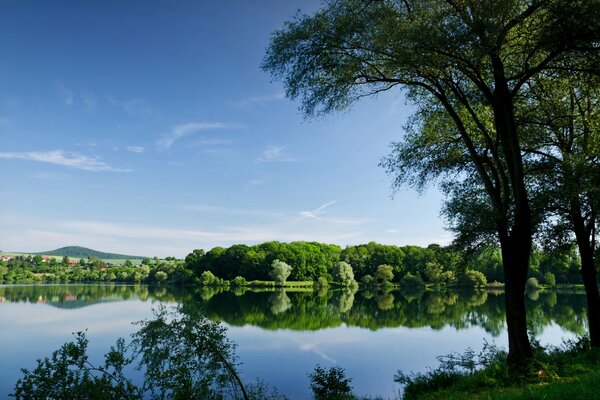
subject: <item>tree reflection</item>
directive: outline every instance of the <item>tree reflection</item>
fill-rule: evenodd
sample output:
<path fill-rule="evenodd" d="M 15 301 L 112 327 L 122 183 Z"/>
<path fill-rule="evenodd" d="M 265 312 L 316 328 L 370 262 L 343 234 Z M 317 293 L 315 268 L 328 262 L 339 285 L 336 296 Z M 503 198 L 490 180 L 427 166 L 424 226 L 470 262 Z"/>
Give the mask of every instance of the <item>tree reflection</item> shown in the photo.
<path fill-rule="evenodd" d="M 399 290 L 359 290 L 355 286 L 340 289 L 321 287 L 310 290 L 261 289 L 237 288 L 230 290 L 225 287 L 200 287 L 182 288 L 161 286 L 124 285 L 106 284 L 102 285 L 46 285 L 0 286 L 0 302 L 15 302 L 40 303 L 66 309 L 77 308 L 103 302 L 136 300 L 143 301 L 176 302 L 180 304 L 201 304 L 210 320 L 224 321 L 233 326 L 254 325 L 266 329 L 314 330 L 344 325 L 361 327 L 374 330 L 389 327 L 428 327 L 439 329 L 450 326 L 460 330 L 478 326 L 494 336 L 500 335 L 505 328 L 504 305 L 504 294 L 500 291 L 473 290 L 464 292 L 448 291 L 434 292 L 411 288 Z M 530 290 L 527 294 L 527 312 L 531 331 L 538 334 L 551 324 L 556 324 L 567 331 L 583 335 L 587 323 L 585 298 L 583 294 Z"/>

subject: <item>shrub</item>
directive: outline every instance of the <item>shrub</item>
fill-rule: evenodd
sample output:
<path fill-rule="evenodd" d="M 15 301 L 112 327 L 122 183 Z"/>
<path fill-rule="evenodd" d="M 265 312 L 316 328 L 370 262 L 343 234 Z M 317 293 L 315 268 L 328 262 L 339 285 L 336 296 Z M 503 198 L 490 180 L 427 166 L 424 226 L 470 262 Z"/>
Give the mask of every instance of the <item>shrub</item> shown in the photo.
<path fill-rule="evenodd" d="M 393 272 L 393 268 L 391 265 L 383 264 L 378 266 L 375 275 L 375 279 L 381 284 L 386 284 L 393 280 L 394 276 Z"/>
<path fill-rule="evenodd" d="M 245 286 L 247 285 L 247 282 L 245 278 L 240 276 L 236 276 L 231 282 L 232 285 L 236 287 Z"/>
<path fill-rule="evenodd" d="M 467 270 L 464 275 L 463 285 L 474 288 L 481 287 L 485 287 L 487 284 L 487 279 L 483 273 L 479 271 L 473 270 Z"/>
<path fill-rule="evenodd" d="M 424 282 L 422 278 L 419 276 L 412 275 L 409 271 L 401 281 L 400 284 L 402 286 L 415 287 L 419 287 L 424 286 Z"/>
<path fill-rule="evenodd" d="M 272 270 L 270 271 L 270 275 L 274 280 L 277 285 L 282 286 L 291 273 L 292 267 L 286 263 L 277 259 L 271 264 Z"/>
<path fill-rule="evenodd" d="M 355 282 L 354 278 L 354 274 L 351 265 L 345 262 L 341 261 L 333 267 L 332 273 L 335 281 L 339 283 L 343 286 L 350 286 L 354 282 Z"/>
<path fill-rule="evenodd" d="M 325 277 L 322 276 L 318 278 L 316 282 L 316 285 L 321 288 L 325 288 L 329 286 L 329 283 Z"/>
<path fill-rule="evenodd" d="M 163 282 L 167 280 L 168 279 L 168 275 L 166 272 L 162 271 L 158 271 L 157 273 L 156 271 L 155 278 L 154 276 L 156 282 Z"/>
<path fill-rule="evenodd" d="M 530 277 L 526 282 L 526 287 L 529 289 L 536 289 L 539 287 L 539 283 L 536 277 Z"/>
<path fill-rule="evenodd" d="M 200 282 L 204 285 L 213 285 L 218 283 L 220 279 L 216 277 L 212 272 L 208 271 L 204 271 L 201 275 L 200 278 Z"/>
<path fill-rule="evenodd" d="M 361 280 L 361 283 L 367 286 L 373 285 L 374 283 L 374 279 L 371 275 L 367 274 L 366 276 L 365 274 Z"/>
<path fill-rule="evenodd" d="M 348 400 L 355 399 L 355 396 L 352 394 L 351 379 L 346 377 L 344 369 L 338 366 L 331 367 L 327 370 L 318 365 L 317 365 L 312 373 L 308 375 L 310 380 L 310 386 L 315 400 Z"/>
<path fill-rule="evenodd" d="M 551 272 L 547 272 L 543 275 L 543 279 L 544 283 L 545 284 L 552 287 L 556 286 L 556 279 L 555 275 Z"/>

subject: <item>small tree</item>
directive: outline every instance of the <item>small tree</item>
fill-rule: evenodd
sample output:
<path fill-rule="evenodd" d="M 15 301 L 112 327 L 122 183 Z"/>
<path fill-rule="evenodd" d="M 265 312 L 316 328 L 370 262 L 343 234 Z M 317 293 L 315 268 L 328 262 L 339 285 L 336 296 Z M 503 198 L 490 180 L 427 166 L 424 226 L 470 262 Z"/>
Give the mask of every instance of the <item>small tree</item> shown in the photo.
<path fill-rule="evenodd" d="M 479 287 L 483 287 L 487 286 L 487 279 L 483 273 L 479 271 L 473 270 L 467 270 L 465 273 L 463 283 L 466 286 L 475 288 Z"/>
<path fill-rule="evenodd" d="M 218 279 L 212 272 L 208 271 L 204 271 L 201 275 L 200 278 L 200 282 L 204 285 L 212 285 L 217 283 Z"/>
<path fill-rule="evenodd" d="M 283 286 L 291 273 L 292 267 L 286 263 L 277 259 L 273 261 L 271 268 L 270 275 L 278 286 Z"/>
<path fill-rule="evenodd" d="M 383 264 L 378 266 L 375 274 L 375 278 L 376 278 L 379 284 L 387 285 L 388 284 L 392 281 L 394 277 L 393 272 L 393 268 L 391 265 Z"/>
<path fill-rule="evenodd" d="M 527 279 L 526 284 L 527 289 L 536 289 L 539 287 L 539 283 L 538 279 L 534 277 L 529 277 L 531 278 Z"/>
<path fill-rule="evenodd" d="M 168 279 L 168 275 L 166 272 L 162 271 L 158 271 L 157 273 L 156 271 L 155 278 L 154 276 L 156 282 L 160 283 L 164 282 Z"/>
<path fill-rule="evenodd" d="M 400 283 L 401 286 L 412 287 L 420 287 L 424 286 L 424 282 L 422 278 L 418 275 L 416 276 L 408 272 L 403 278 Z"/>
<path fill-rule="evenodd" d="M 310 380 L 310 386 L 315 400 L 346 400 L 355 399 L 355 397 L 352 393 L 352 388 L 350 384 L 352 379 L 346 377 L 344 369 L 338 366 L 334 366 L 327 370 L 318 365 L 317 365 L 312 373 L 308 375 Z"/>
<path fill-rule="evenodd" d="M 345 262 L 341 261 L 333 267 L 332 273 L 335 281 L 344 286 L 350 286 L 354 282 L 355 282 L 354 278 L 354 274 L 351 265 Z"/>
<path fill-rule="evenodd" d="M 556 279 L 555 275 L 551 272 L 546 272 L 543 276 L 543 280 L 545 285 L 552 287 L 556 286 Z"/>
<path fill-rule="evenodd" d="M 437 262 L 427 262 L 424 271 L 424 275 L 428 282 L 437 285 L 443 282 L 442 281 L 443 267 Z"/>
<path fill-rule="evenodd" d="M 240 276 L 236 276 L 231 282 L 232 286 L 239 287 L 248 285 L 247 284 L 247 282 L 245 278 Z"/>

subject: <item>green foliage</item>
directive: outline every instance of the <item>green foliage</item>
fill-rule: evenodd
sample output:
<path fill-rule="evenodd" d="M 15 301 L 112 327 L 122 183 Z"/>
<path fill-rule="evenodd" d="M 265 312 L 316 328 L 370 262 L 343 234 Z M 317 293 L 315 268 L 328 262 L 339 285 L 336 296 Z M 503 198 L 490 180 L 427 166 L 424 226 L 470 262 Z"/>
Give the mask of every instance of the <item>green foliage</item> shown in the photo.
<path fill-rule="evenodd" d="M 316 282 L 316 286 L 320 288 L 327 288 L 329 285 L 329 283 L 325 277 L 319 277 Z"/>
<path fill-rule="evenodd" d="M 374 278 L 371 275 L 367 274 L 368 275 L 364 275 L 361 279 L 361 283 L 366 286 L 370 286 L 375 284 L 376 282 Z"/>
<path fill-rule="evenodd" d="M 333 268 L 332 271 L 332 275 L 335 282 L 343 286 L 351 286 L 355 282 L 354 278 L 354 274 L 351 265 L 343 261 L 339 261 Z"/>
<path fill-rule="evenodd" d="M 526 283 L 526 287 L 529 289 L 535 289 L 539 288 L 539 283 L 536 277 L 531 277 L 527 279 Z"/>
<path fill-rule="evenodd" d="M 204 271 L 201 275 L 200 277 L 200 281 L 202 285 L 208 286 L 212 285 L 219 284 L 221 283 L 220 279 L 215 276 L 212 272 L 208 271 Z"/>
<path fill-rule="evenodd" d="M 401 286 L 412 287 L 420 287 L 424 286 L 424 282 L 422 278 L 421 277 L 417 275 L 412 275 L 409 271 L 402 279 L 400 283 Z"/>
<path fill-rule="evenodd" d="M 555 275 L 551 272 L 546 272 L 543 276 L 543 281 L 545 285 L 552 287 L 556 286 L 556 279 Z"/>
<path fill-rule="evenodd" d="M 95 366 L 90 363 L 87 354 L 88 340 L 83 332 L 77 332 L 75 336 L 75 341 L 64 344 L 60 349 L 53 352 L 51 356 L 37 361 L 37 367 L 33 370 L 22 369 L 23 377 L 19 379 L 15 386 L 14 395 L 15 399 L 71 399 L 75 400 L 96 399 L 143 399 L 141 389 L 134 385 L 124 374 L 124 367 L 130 363 L 131 359 L 127 356 L 124 342 L 121 338 L 114 347 L 105 356 L 104 364 L 100 366 Z"/>
<path fill-rule="evenodd" d="M 394 277 L 393 271 L 393 267 L 391 265 L 383 264 L 378 266 L 374 277 L 380 285 L 385 285 L 392 281 Z"/>
<path fill-rule="evenodd" d="M 595 386 L 600 378 L 597 371 L 600 364 L 600 350 L 590 348 L 588 338 L 582 338 L 576 341 L 566 341 L 562 348 L 536 348 L 536 359 L 518 371 L 509 371 L 505 364 L 506 353 L 487 343 L 478 355 L 470 348 L 463 354 L 455 354 L 439 357 L 440 365 L 436 368 L 425 373 L 409 374 L 398 372 L 393 380 L 404 386 L 403 400 L 446 399 L 491 399 L 495 400 L 530 399 L 595 398 Z M 581 380 L 586 383 L 572 384 Z"/>
<path fill-rule="evenodd" d="M 232 398 L 250 400 L 285 399 L 275 391 L 260 382 L 256 385 L 246 385 L 242 382 L 236 369 L 235 345 L 226 338 L 226 328 L 205 318 L 198 308 L 187 304 L 171 310 L 161 307 L 155 310 L 154 319 L 138 322 L 141 328 L 134 334 L 128 346 L 122 338 L 104 357 L 104 364 L 95 367 L 89 360 L 87 354 L 88 341 L 84 333 L 77 333 L 75 342 L 66 343 L 49 358 L 38 360 L 38 365 L 33 371 L 23 370 L 23 376 L 15 386 L 14 398 L 21 399 L 92 400 L 96 399 L 207 400 L 222 400 Z M 124 374 L 137 361 L 137 368 L 145 373 L 143 386 L 137 386 Z"/>
<path fill-rule="evenodd" d="M 357 398 L 352 393 L 352 388 L 350 384 L 352 379 L 347 377 L 343 368 L 336 366 L 326 369 L 322 368 L 321 366 L 317 365 L 311 374 L 308 375 L 310 380 L 310 386 L 313 393 L 313 400 L 353 400 Z"/>
<path fill-rule="evenodd" d="M 157 283 L 161 283 L 166 281 L 168 278 L 168 276 L 166 272 L 162 271 L 158 271 L 154 276 L 154 278 Z"/>
<path fill-rule="evenodd" d="M 479 271 L 471 270 L 467 270 L 464 274 L 461 284 L 466 287 L 477 288 L 481 288 L 487 286 L 487 280 L 484 274 Z"/>
<path fill-rule="evenodd" d="M 240 276 L 236 276 L 231 282 L 231 285 L 237 287 L 245 286 L 248 284 L 245 278 L 244 278 Z"/>
<path fill-rule="evenodd" d="M 234 345 L 226 338 L 226 328 L 205 318 L 197 307 L 181 306 L 176 310 L 169 310 L 163 307 L 157 309 L 152 320 L 139 322 L 141 329 L 134 334 L 132 343 L 140 359 L 140 365 L 144 367 L 145 375 L 144 388 L 158 398 L 187 399 L 219 399 L 236 395 L 245 390 L 235 369 L 235 360 Z"/>
<path fill-rule="evenodd" d="M 292 267 L 286 263 L 277 259 L 272 262 L 270 275 L 274 280 L 276 285 L 283 286 L 292 271 Z"/>

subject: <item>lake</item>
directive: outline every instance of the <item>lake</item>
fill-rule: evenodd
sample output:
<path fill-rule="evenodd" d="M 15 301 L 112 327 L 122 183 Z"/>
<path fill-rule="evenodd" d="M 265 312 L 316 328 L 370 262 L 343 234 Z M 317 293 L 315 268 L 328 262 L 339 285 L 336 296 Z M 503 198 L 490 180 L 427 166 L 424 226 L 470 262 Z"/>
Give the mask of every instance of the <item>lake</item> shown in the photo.
<path fill-rule="evenodd" d="M 248 383 L 259 378 L 292 399 L 310 398 L 307 374 L 318 364 L 324 367 L 339 365 L 345 368 L 357 394 L 394 398 L 398 390 L 392 379 L 396 371 L 421 371 L 437 365 L 436 356 L 463 351 L 467 348 L 481 349 L 485 340 L 506 348 L 504 313 L 504 294 L 500 291 L 444 292 L 405 291 L 295 290 L 223 290 L 219 288 L 176 288 L 118 285 L 0 285 L 0 398 L 7 398 L 20 374 L 20 368 L 33 368 L 37 358 L 47 356 L 65 342 L 72 339 L 72 332 L 87 330 L 91 360 L 98 360 L 119 337 L 127 337 L 137 329 L 133 322 L 153 317 L 152 310 L 160 304 L 197 304 L 211 320 L 220 321 L 227 327 L 229 338 L 236 343 L 242 377 Z M 572 338 L 586 331 L 586 303 L 584 294 L 531 291 L 527 295 L 528 319 L 531 331 L 542 344 L 559 345 L 563 338 Z"/>

